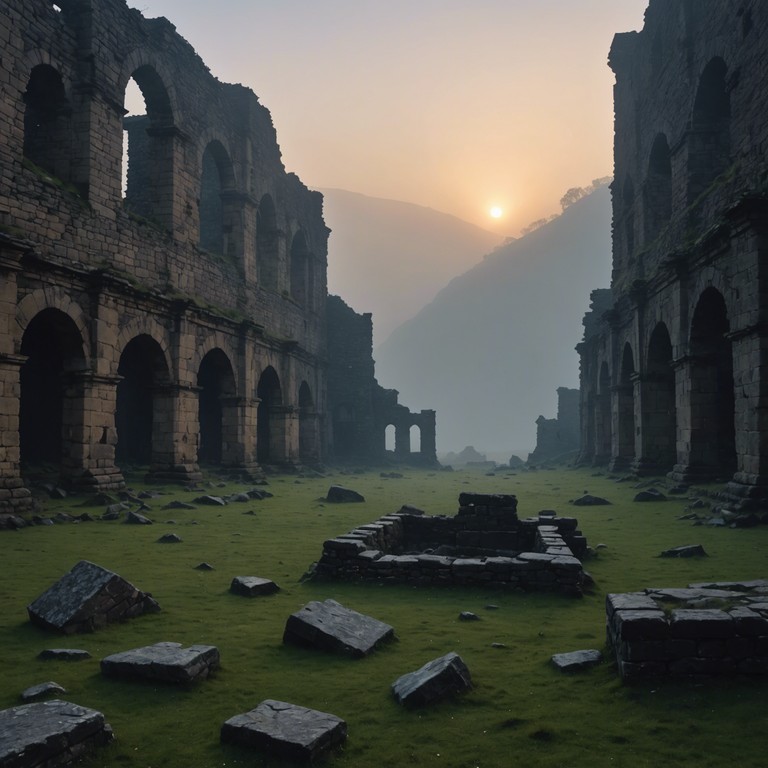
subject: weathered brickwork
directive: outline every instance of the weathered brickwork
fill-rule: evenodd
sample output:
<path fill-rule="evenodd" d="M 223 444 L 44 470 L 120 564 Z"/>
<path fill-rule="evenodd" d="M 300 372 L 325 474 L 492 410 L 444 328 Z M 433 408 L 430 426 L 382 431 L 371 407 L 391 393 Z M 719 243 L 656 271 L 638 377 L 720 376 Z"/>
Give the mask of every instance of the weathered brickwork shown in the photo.
<path fill-rule="evenodd" d="M 613 270 L 609 308 L 601 295 L 595 295 L 584 342 L 580 345 L 581 365 L 582 459 L 642 473 L 668 472 L 676 481 L 728 480 L 725 496 L 737 507 L 761 506 L 768 502 L 768 406 L 768 329 L 765 324 L 768 301 L 768 91 L 763 87 L 768 75 L 768 5 L 753 0 L 733 4 L 724 0 L 651 0 L 642 31 L 616 35 L 609 60 L 615 75 L 615 172 L 613 186 Z"/>
<path fill-rule="evenodd" d="M 322 217 L 322 197 L 284 169 L 269 112 L 247 88 L 219 82 L 167 19 L 146 19 L 122 0 L 5 0 L 0 18 L 0 458 L 0 508 L 24 506 L 29 495 L 22 480 L 22 465 L 41 463 L 60 465 L 63 480 L 75 487 L 120 488 L 126 464 L 147 464 L 158 479 L 194 480 L 201 460 L 245 472 L 259 472 L 259 465 L 318 461 L 325 453 L 326 355 L 325 325 L 327 230 Z M 125 88 L 132 77 L 145 97 L 146 116 L 124 119 Z M 124 128 L 130 136 L 126 194 L 121 173 Z"/>
<path fill-rule="evenodd" d="M 373 325 L 370 313 L 358 314 L 337 296 L 329 296 L 327 309 L 329 366 L 328 373 L 328 407 L 331 425 L 330 432 L 331 453 L 335 459 L 348 462 L 393 462 L 429 466 L 436 466 L 436 415 L 434 410 L 423 410 L 416 414 L 398 402 L 399 394 L 396 390 L 382 388 L 375 379 L 375 365 L 372 354 Z M 387 451 L 386 428 L 395 428 L 394 451 Z M 413 428 L 418 429 L 420 439 L 418 445 L 410 443 Z"/>
<path fill-rule="evenodd" d="M 536 517 L 518 520 L 516 496 L 485 494 L 460 494 L 458 514 L 452 517 L 427 515 L 408 507 L 323 543 L 323 555 L 317 565 L 317 575 L 341 580 L 438 586 L 471 585 L 493 588 L 559 592 L 571 595 L 582 595 L 584 574 L 580 559 L 586 553 L 586 540 L 577 527 L 576 519 L 543 513 Z"/>

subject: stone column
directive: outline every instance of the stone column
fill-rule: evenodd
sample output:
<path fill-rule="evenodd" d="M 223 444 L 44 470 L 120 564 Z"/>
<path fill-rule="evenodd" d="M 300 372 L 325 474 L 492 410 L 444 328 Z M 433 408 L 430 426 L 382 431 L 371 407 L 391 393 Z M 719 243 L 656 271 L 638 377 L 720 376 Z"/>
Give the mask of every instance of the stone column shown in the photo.
<path fill-rule="evenodd" d="M 222 398 L 222 464 L 225 468 L 241 471 L 240 473 L 254 478 L 263 476 L 257 460 L 256 452 L 257 430 L 258 399 L 232 396 Z"/>
<path fill-rule="evenodd" d="M 420 451 L 423 462 L 437 463 L 436 446 L 436 412 L 433 410 L 421 410 L 421 442 Z"/>
<path fill-rule="evenodd" d="M 590 393 L 588 403 L 588 412 L 592 418 L 593 428 L 586 431 L 586 435 L 590 441 L 589 445 L 582 449 L 581 454 L 590 460 L 593 465 L 603 465 L 608 463 L 612 457 L 611 395 L 609 391 L 594 395 Z M 582 430 L 582 439 L 584 439 L 585 432 Z"/>
<path fill-rule="evenodd" d="M 271 460 L 278 464 L 285 464 L 292 465 L 298 462 L 299 457 L 298 446 L 298 438 L 299 422 L 297 409 L 292 406 L 275 406 L 270 409 L 269 415 L 270 421 L 270 438 L 269 455 Z"/>
<path fill-rule="evenodd" d="M 91 489 L 97 491 L 122 489 L 125 485 L 124 478 L 115 463 L 115 450 L 117 435 L 115 427 L 116 389 L 119 377 L 97 375 L 90 371 L 75 371 L 64 374 L 62 421 L 62 481 L 66 486 L 76 489 Z"/>
<path fill-rule="evenodd" d="M 613 471 L 624 471 L 630 467 L 635 456 L 635 423 L 634 384 L 622 384 L 611 387 L 611 416 L 612 454 L 609 469 Z"/>
<path fill-rule="evenodd" d="M 300 409 L 299 414 L 299 456 L 302 463 L 317 463 L 320 459 L 320 418 L 317 411 L 306 409 Z"/>

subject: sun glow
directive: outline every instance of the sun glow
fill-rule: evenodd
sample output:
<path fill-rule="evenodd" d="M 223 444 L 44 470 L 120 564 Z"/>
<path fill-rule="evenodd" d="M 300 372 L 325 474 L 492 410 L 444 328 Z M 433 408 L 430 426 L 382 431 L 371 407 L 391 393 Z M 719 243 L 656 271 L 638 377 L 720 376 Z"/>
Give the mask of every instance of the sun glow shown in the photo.
<path fill-rule="evenodd" d="M 497 206 L 490 207 L 489 214 L 493 219 L 498 219 L 502 217 L 504 212 L 503 209 Z"/>

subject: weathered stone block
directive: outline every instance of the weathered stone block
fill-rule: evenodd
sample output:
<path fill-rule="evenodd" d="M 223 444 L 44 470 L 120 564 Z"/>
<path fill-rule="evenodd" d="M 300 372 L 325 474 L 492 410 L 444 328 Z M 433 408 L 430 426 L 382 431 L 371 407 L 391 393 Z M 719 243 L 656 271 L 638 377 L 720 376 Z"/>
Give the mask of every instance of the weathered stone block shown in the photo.
<path fill-rule="evenodd" d="M 206 677 L 220 665 L 220 657 L 218 647 L 205 645 L 192 645 L 184 649 L 180 643 L 162 642 L 156 644 L 110 655 L 101 660 L 101 671 L 105 676 L 128 679 L 145 679 L 178 684 L 187 684 Z"/>
<path fill-rule="evenodd" d="M 552 663 L 559 669 L 563 671 L 575 671 L 588 668 L 596 665 L 602 661 L 602 653 L 598 650 L 590 649 L 552 655 L 551 659 Z"/>
<path fill-rule="evenodd" d="M 429 662 L 419 669 L 399 677 L 392 685 L 393 694 L 400 704 L 417 706 L 430 704 L 441 699 L 463 692 L 471 688 L 471 677 L 468 669 L 459 655 L 452 652 Z"/>
<path fill-rule="evenodd" d="M 237 576 L 233 578 L 230 587 L 230 593 L 251 597 L 269 595 L 273 594 L 281 588 L 273 581 L 265 578 L 249 576 Z"/>
<path fill-rule="evenodd" d="M 735 633 L 735 624 L 732 618 L 726 612 L 715 609 L 683 609 L 675 609 L 671 614 L 670 633 L 673 637 L 703 639 L 732 637 Z"/>

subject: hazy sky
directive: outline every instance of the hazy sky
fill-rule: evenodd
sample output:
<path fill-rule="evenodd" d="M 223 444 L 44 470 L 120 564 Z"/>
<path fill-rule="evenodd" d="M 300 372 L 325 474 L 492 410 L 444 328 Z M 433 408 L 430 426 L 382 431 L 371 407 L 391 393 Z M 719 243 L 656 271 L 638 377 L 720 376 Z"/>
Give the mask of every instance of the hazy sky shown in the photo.
<path fill-rule="evenodd" d="M 589 185 L 591 179 L 612 174 L 612 75 L 606 62 L 613 33 L 641 28 L 647 0 L 219 0 L 128 0 L 147 17 L 166 16 L 197 51 L 218 79 L 251 87 L 272 114 L 285 165 L 311 187 L 336 187 L 371 195 L 416 203 L 449 213 L 502 234 L 516 234 L 531 221 L 559 212 L 559 199 L 568 187 Z M 488 215 L 494 205 L 505 213 L 498 221 Z"/>

